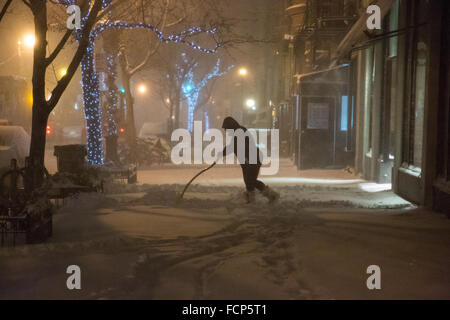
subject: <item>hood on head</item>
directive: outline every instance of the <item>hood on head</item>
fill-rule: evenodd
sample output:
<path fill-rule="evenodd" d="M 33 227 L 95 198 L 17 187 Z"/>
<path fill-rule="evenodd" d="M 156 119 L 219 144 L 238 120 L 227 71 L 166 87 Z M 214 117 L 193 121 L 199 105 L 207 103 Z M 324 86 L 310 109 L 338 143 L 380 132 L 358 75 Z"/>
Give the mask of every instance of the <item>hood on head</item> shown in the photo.
<path fill-rule="evenodd" d="M 242 127 L 235 119 L 231 117 L 228 117 L 224 119 L 223 123 L 222 128 L 227 130 L 228 129 L 236 130 L 242 128 Z"/>

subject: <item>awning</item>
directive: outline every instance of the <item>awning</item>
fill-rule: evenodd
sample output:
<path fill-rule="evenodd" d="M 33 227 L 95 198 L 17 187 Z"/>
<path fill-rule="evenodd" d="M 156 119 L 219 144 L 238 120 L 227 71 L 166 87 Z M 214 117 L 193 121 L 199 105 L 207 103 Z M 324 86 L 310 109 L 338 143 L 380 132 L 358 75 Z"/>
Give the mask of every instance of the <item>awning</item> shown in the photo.
<path fill-rule="evenodd" d="M 359 42 L 366 38 L 365 31 L 368 31 L 367 26 L 367 21 L 370 15 L 365 12 L 357 21 L 346 35 L 339 45 L 337 49 L 335 59 L 339 60 L 348 55 L 353 47 Z M 381 20 L 387 15 L 395 1 L 396 0 L 376 0 L 372 2 L 372 5 L 378 5 L 381 10 Z"/>
<path fill-rule="evenodd" d="M 342 72 L 348 70 L 349 65 L 346 64 L 341 65 L 322 70 L 317 71 L 303 74 L 298 74 L 294 75 L 299 83 L 312 83 L 318 81 L 322 83 L 346 83 L 349 79 L 346 77 L 342 77 Z"/>

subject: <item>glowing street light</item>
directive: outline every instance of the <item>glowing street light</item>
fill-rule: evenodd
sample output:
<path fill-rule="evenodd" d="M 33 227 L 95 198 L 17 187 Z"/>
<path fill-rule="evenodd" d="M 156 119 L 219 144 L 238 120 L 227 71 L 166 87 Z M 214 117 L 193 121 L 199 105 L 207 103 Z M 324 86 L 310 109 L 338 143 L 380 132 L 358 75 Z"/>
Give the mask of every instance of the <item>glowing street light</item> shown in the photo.
<path fill-rule="evenodd" d="M 26 34 L 24 38 L 24 42 L 25 46 L 30 47 L 28 48 L 33 48 L 35 46 L 36 40 L 34 35 L 32 34 Z M 19 46 L 21 43 L 21 41 L 19 41 Z"/>
<path fill-rule="evenodd" d="M 144 94 L 147 92 L 147 88 L 144 84 L 140 84 L 142 85 L 139 85 L 138 89 L 139 93 Z"/>
<path fill-rule="evenodd" d="M 67 75 L 67 69 L 63 68 L 60 70 L 60 75 L 63 77 Z"/>
<path fill-rule="evenodd" d="M 256 101 L 253 99 L 248 99 L 246 102 L 246 106 L 254 110 L 256 109 Z"/>
<path fill-rule="evenodd" d="M 239 71 L 239 75 L 244 77 L 245 76 L 248 74 L 248 70 L 245 68 L 240 68 Z"/>

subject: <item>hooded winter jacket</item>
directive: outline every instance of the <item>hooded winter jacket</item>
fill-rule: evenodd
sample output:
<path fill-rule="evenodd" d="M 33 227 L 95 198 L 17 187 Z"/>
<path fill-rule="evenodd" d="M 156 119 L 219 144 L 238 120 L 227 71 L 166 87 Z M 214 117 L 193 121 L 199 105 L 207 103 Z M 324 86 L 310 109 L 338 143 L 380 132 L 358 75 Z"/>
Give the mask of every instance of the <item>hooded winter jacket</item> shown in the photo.
<path fill-rule="evenodd" d="M 223 151 L 223 157 L 225 158 L 229 153 L 234 152 L 234 153 L 238 159 L 241 166 L 250 165 L 256 165 L 261 166 L 262 157 L 259 148 L 258 148 L 252 135 L 247 129 L 239 124 L 235 119 L 231 117 L 225 118 L 223 123 L 222 128 L 226 130 L 234 130 L 234 137 L 231 143 L 226 146 Z"/>

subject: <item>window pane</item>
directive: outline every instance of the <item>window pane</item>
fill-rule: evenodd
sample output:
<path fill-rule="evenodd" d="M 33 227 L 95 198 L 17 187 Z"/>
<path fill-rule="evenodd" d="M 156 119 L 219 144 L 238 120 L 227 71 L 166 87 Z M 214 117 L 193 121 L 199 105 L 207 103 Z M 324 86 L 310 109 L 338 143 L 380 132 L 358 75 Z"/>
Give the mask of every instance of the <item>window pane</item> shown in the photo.
<path fill-rule="evenodd" d="M 373 73 L 374 68 L 373 61 L 373 48 L 367 48 L 365 54 L 365 80 L 364 113 L 364 149 L 365 153 L 371 152 L 372 144 L 372 103 Z"/>
<path fill-rule="evenodd" d="M 426 75 L 427 53 L 427 46 L 424 42 L 420 41 L 417 44 L 416 72 L 415 87 L 415 93 L 414 128 L 414 153 L 413 165 L 417 167 L 421 167 L 422 163 L 422 152 L 423 136 L 424 114 L 425 93 L 426 87 Z"/>
<path fill-rule="evenodd" d="M 347 131 L 348 127 L 348 96 L 342 96 L 341 101 L 341 126 L 340 130 L 343 131 Z"/>
<path fill-rule="evenodd" d="M 398 26 L 399 6 L 399 0 L 396 0 L 393 5 L 390 12 L 389 19 L 389 31 L 394 31 L 398 30 Z M 391 37 L 389 40 L 389 56 L 391 57 L 395 57 L 397 56 L 398 44 L 398 38 L 396 35 L 395 37 Z"/>

